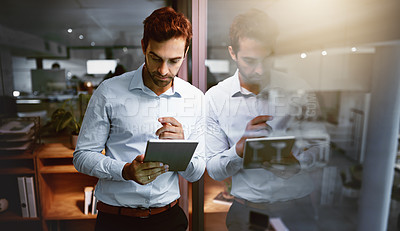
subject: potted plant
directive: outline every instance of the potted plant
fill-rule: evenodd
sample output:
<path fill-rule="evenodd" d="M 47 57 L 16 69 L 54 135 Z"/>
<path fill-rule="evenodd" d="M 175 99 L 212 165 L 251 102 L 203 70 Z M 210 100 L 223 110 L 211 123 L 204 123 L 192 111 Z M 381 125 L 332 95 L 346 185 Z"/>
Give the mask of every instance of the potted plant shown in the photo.
<path fill-rule="evenodd" d="M 60 133 L 66 131 L 71 134 L 71 142 L 72 148 L 76 148 L 76 143 L 80 130 L 85 110 L 90 99 L 91 95 L 87 94 L 80 94 L 78 100 L 80 108 L 80 116 L 75 115 L 78 114 L 77 110 L 74 110 L 74 104 L 72 103 L 72 99 L 69 99 L 64 102 L 62 106 L 54 111 L 51 116 L 51 119 L 47 125 L 45 126 L 46 130 L 52 131 L 56 133 Z"/>
<path fill-rule="evenodd" d="M 82 119 L 77 119 L 73 113 L 73 111 L 67 110 L 64 108 L 57 108 L 53 113 L 51 117 L 51 121 L 50 122 L 54 124 L 55 128 L 55 132 L 59 133 L 64 130 L 69 129 L 71 133 L 71 141 L 72 149 L 76 147 L 77 136 L 78 137 L 81 126 Z"/>

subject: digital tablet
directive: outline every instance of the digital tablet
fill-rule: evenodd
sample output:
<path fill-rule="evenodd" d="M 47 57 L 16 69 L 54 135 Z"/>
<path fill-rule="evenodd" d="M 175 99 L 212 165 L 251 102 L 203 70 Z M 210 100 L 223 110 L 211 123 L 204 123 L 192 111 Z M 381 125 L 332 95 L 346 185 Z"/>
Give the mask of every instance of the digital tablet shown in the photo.
<path fill-rule="evenodd" d="M 144 162 L 148 162 L 155 161 L 164 163 L 169 165 L 169 171 L 185 171 L 191 159 L 198 144 L 198 141 L 190 140 L 159 140 L 154 139 L 148 140 L 145 153 Z"/>
<path fill-rule="evenodd" d="M 295 141 L 295 136 L 284 136 L 280 137 L 272 137 L 256 138 L 252 138 L 246 139 L 244 150 L 243 163 L 243 169 L 262 168 L 265 162 L 267 162 L 272 165 L 277 164 L 283 164 L 282 159 L 289 157 L 290 154 Z"/>

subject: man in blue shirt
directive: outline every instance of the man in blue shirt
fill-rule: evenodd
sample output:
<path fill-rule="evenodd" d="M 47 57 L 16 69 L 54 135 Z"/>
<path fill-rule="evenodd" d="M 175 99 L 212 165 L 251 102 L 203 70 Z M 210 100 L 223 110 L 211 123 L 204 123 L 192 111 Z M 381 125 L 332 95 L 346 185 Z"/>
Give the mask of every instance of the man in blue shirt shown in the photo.
<path fill-rule="evenodd" d="M 96 230 L 186 230 L 188 223 L 186 216 L 176 201 L 180 196 L 179 191 L 178 174 L 192 182 L 200 179 L 205 169 L 203 134 L 204 125 L 203 108 L 203 92 L 176 76 L 187 54 L 192 34 L 190 21 L 182 14 L 175 12 L 172 8 L 166 7 L 156 10 L 144 20 L 144 33 L 141 43 L 146 62 L 136 70 L 104 81 L 95 91 L 88 106 L 74 155 L 74 165 L 78 171 L 99 178 L 96 188 L 95 194 L 99 202 L 97 207 L 99 211 L 96 223 Z M 158 162 L 143 162 L 146 141 L 150 139 L 194 139 L 200 142 L 186 170 L 179 172 L 168 171 L 168 165 Z M 105 149 L 105 155 L 100 153 Z"/>
<path fill-rule="evenodd" d="M 275 41 L 278 34 L 276 23 L 266 14 L 259 10 L 251 10 L 234 18 L 230 31 L 230 40 L 229 53 L 237 67 L 236 73 L 208 90 L 206 94 L 206 123 L 208 128 L 206 138 L 207 171 L 211 178 L 219 181 L 232 177 L 231 193 L 234 197 L 234 201 L 227 215 L 226 222 L 228 230 L 255 230 L 251 227 L 252 215 L 260 213 L 265 215 L 261 223 L 268 222 L 268 217 L 280 217 L 290 230 L 314 230 L 315 226 L 313 210 L 308 196 L 313 190 L 313 181 L 303 169 L 311 165 L 314 161 L 314 156 L 319 150 L 317 146 L 302 147 L 300 151 L 293 150 L 293 154 L 283 159 L 282 163 L 274 165 L 272 161 L 264 161 L 260 167 L 248 169 L 243 167 L 244 151 L 246 139 L 251 138 L 295 135 L 288 129 L 292 123 L 298 123 L 294 118 L 303 114 L 301 105 L 290 94 L 290 89 L 299 90 L 296 86 L 291 86 L 294 82 L 299 81 L 294 78 L 286 78 L 273 71 Z M 297 203 L 302 205 L 293 208 L 289 206 Z M 314 113 L 307 109 L 304 113 L 310 115 Z M 273 154 L 264 152 L 263 155 Z M 307 221 L 306 216 L 312 217 Z"/>

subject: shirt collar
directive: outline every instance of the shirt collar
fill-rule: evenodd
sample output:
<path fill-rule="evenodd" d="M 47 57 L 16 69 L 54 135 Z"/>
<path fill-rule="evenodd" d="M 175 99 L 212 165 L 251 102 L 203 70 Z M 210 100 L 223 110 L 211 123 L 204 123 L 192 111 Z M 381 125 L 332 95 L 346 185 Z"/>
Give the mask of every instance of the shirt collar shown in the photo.
<path fill-rule="evenodd" d="M 144 85 L 142 71 L 143 73 L 144 62 L 134 73 L 131 81 L 129 86 L 129 90 L 140 90 L 149 95 L 156 96 L 157 96 L 151 89 Z M 183 90 L 183 87 L 179 80 L 177 81 L 176 81 L 178 77 L 174 76 L 176 77 L 173 80 L 173 86 L 167 90 L 167 91 L 160 95 L 161 98 L 161 96 L 174 97 L 181 97 L 181 95 L 179 92 Z"/>

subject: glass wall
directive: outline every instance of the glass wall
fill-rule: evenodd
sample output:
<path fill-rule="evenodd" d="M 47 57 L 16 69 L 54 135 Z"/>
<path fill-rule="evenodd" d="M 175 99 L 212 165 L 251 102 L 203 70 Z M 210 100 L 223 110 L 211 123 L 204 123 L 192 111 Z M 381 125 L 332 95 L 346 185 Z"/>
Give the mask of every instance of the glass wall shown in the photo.
<path fill-rule="evenodd" d="M 116 59 L 128 71 L 135 70 L 144 60 L 140 44 L 143 19 L 155 9 L 165 5 L 172 5 L 192 18 L 194 37 L 190 52 L 195 58 L 187 58 L 188 80 L 203 90 L 207 87 L 207 170 L 204 176 L 204 199 L 202 193 L 202 182 L 193 184 L 193 189 L 183 180 L 184 190 L 180 201 L 191 220 L 192 230 L 202 230 L 204 217 L 204 230 L 227 230 L 227 223 L 232 230 L 261 229 L 284 226 L 292 230 L 399 230 L 400 203 L 397 148 L 399 129 L 400 32 L 398 28 L 400 3 L 394 0 L 373 1 L 317 0 L 193 0 L 143 1 L 139 4 L 123 1 L 112 5 L 131 4 L 119 10 L 102 4 L 103 9 L 115 9 L 106 18 L 114 19 L 114 15 L 123 15 L 125 20 L 113 20 L 115 30 L 109 31 L 101 27 L 108 23 L 99 23 L 103 17 L 82 18 L 79 22 L 91 22 L 99 26 L 98 30 L 106 33 L 79 40 L 78 35 L 90 30 L 78 23 L 72 34 L 67 34 L 67 24 L 62 29 L 70 42 L 63 43 L 69 54 L 37 56 L 33 51 L 49 51 L 49 47 L 36 47 L 35 38 L 22 36 L 30 44 L 26 49 L 18 39 L 0 39 L 1 95 L 12 90 L 20 91 L 22 97 L 32 97 L 31 69 L 49 69 L 57 61 L 65 72 L 69 87 L 84 91 L 86 86 L 78 89 L 74 81 L 100 83 L 107 74 L 87 75 L 86 63 L 88 59 Z M 5 15 L 11 1 L 5 1 L 0 21 L 1 31 L 8 31 L 3 26 L 30 34 L 41 28 L 47 35 L 48 25 L 37 21 L 35 27 L 23 28 L 21 21 L 8 19 Z M 37 3 L 33 12 L 27 2 L 14 10 L 10 15 L 41 11 L 45 23 L 64 16 Z M 71 11 L 97 12 L 98 2 L 82 1 L 93 6 L 90 11 L 71 0 Z M 238 19 L 235 29 L 238 39 L 235 45 L 230 39 L 230 26 Z M 123 27 L 122 22 L 138 22 L 137 26 Z M 4 33 L 13 38 L 18 38 L 25 34 Z M 61 98 L 70 91 L 54 94 Z M 43 41 L 56 37 L 49 34 Z M 251 142 L 246 143 L 246 138 L 256 138 Z M 204 51 L 207 57 L 204 63 L 202 57 Z M 48 117 L 56 107 L 50 107 Z M 204 20 L 208 28 L 203 31 Z M 235 16 L 247 14 L 240 19 Z M 60 6 L 55 9 L 67 10 Z"/>
<path fill-rule="evenodd" d="M 318 1 L 309 0 L 303 1 L 279 0 L 275 1 L 255 0 L 245 1 L 207 0 L 207 56 L 205 64 L 207 72 L 207 125 L 209 129 L 207 136 L 207 172 L 205 176 L 204 207 L 205 230 L 246 230 L 275 230 L 281 225 L 294 230 L 398 230 L 399 199 L 397 163 L 398 116 L 399 93 L 398 88 L 400 75 L 398 64 L 400 59 L 399 46 L 400 35 L 396 23 L 400 18 L 394 13 L 400 9 L 400 3 L 393 1 L 374 2 Z M 243 139 L 269 137 L 276 141 L 247 141 L 245 147 Z M 293 138 L 293 147 L 290 152 L 291 143 L 283 138 Z M 259 117 L 270 114 L 273 118 Z"/>

